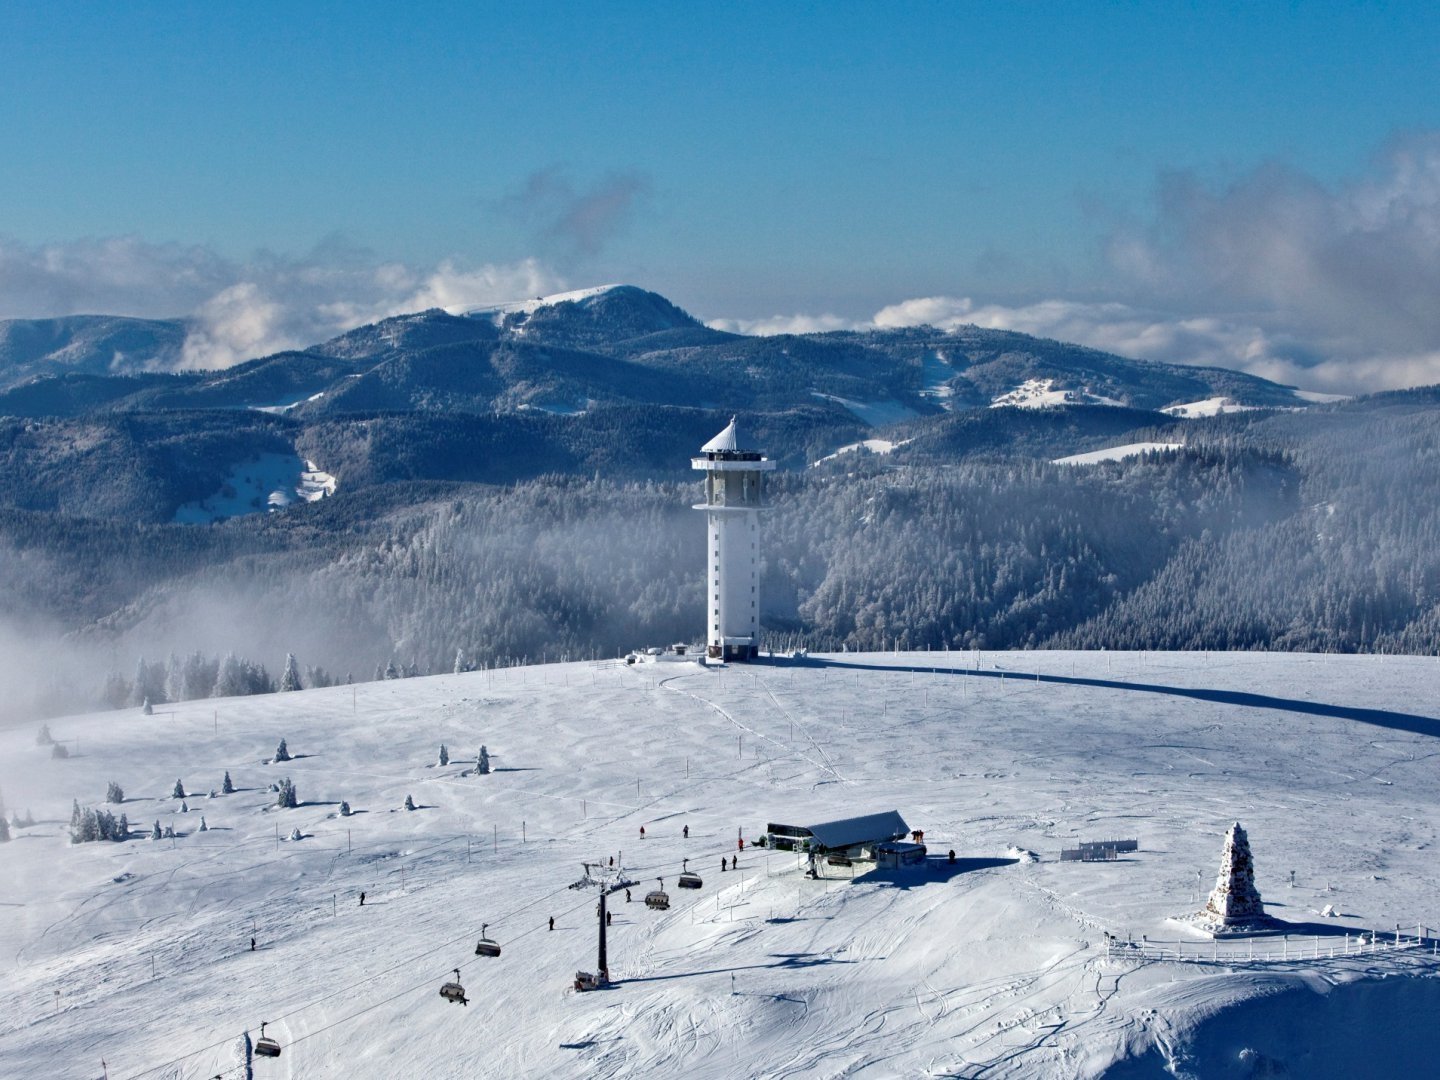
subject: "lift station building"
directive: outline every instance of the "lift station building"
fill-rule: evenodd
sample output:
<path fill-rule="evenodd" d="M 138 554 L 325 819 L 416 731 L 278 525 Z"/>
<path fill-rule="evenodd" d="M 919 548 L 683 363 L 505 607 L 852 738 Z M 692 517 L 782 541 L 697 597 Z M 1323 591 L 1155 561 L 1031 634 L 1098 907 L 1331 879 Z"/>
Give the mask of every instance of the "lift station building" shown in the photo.
<path fill-rule="evenodd" d="M 908 836 L 911 830 L 896 810 L 800 826 L 777 823 L 768 823 L 765 836 L 767 845 L 778 850 L 796 850 L 848 858 L 874 858 L 878 847 L 892 845 Z"/>

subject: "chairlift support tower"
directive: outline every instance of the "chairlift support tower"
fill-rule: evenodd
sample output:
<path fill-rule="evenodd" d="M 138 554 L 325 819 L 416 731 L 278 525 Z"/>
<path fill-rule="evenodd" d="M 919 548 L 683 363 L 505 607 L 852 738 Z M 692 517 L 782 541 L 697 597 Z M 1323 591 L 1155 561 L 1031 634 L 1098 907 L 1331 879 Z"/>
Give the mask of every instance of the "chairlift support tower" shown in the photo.
<path fill-rule="evenodd" d="M 739 434 L 734 416 L 726 428 L 701 447 L 701 455 L 692 459 L 692 469 L 705 473 L 705 501 L 693 507 L 707 513 L 708 559 L 706 588 L 707 604 L 707 659 L 721 661 L 754 659 L 759 653 L 759 514 L 763 507 L 763 474 L 775 470 L 775 463 L 758 450 L 748 448 Z"/>

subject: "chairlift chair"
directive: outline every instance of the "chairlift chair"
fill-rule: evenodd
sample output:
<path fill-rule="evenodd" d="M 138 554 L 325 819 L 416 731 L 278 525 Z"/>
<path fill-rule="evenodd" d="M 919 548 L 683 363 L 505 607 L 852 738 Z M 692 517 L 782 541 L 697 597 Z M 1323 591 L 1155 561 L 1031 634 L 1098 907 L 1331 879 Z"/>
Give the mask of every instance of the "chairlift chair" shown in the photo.
<path fill-rule="evenodd" d="M 439 993 L 446 1001 L 468 1005 L 468 1001 L 463 987 L 459 981 L 459 968 L 454 969 L 455 980 L 446 982 L 441 988 Z"/>
<path fill-rule="evenodd" d="M 277 1057 L 281 1055 L 281 1047 L 277 1041 L 264 1035 L 267 1022 L 262 1022 L 260 1036 L 253 1049 L 254 1055 L 266 1057 Z"/>
<path fill-rule="evenodd" d="M 648 892 L 645 898 L 646 907 L 656 910 L 668 910 L 670 904 L 668 895 L 663 889 L 663 879 L 657 879 L 660 888 Z"/>
<path fill-rule="evenodd" d="M 688 871 L 688 858 L 682 864 L 684 870 L 678 880 L 678 886 L 682 889 L 700 889 L 703 883 L 702 878 L 698 875 Z"/>
<path fill-rule="evenodd" d="M 482 924 L 482 934 L 476 945 L 475 952 L 478 956 L 497 957 L 501 956 L 501 945 L 486 936 L 488 924 Z"/>

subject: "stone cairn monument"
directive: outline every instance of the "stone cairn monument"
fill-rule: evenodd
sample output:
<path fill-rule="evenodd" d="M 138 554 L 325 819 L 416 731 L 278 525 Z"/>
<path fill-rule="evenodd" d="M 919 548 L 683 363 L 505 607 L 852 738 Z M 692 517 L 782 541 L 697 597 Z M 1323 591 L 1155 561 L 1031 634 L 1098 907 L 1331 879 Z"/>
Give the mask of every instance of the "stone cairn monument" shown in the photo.
<path fill-rule="evenodd" d="M 1254 882 L 1254 866 L 1247 835 L 1239 822 L 1234 822 L 1226 834 L 1217 881 L 1203 909 L 1183 920 L 1202 932 L 1215 936 L 1246 933 L 1268 928 L 1273 922 L 1265 913 L 1262 900 Z"/>

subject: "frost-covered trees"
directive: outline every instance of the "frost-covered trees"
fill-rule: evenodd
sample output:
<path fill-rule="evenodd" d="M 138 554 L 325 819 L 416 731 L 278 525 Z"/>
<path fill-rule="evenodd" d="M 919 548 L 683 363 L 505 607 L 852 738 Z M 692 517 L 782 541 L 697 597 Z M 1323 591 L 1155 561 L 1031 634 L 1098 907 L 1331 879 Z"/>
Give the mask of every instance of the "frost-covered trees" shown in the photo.
<path fill-rule="evenodd" d="M 151 840 L 157 841 L 162 839 L 162 832 L 160 824 L 157 819 L 154 823 L 149 835 Z"/>
<path fill-rule="evenodd" d="M 10 826 L 2 814 L 0 814 L 0 842 L 6 842 L 11 839 Z"/>
<path fill-rule="evenodd" d="M 204 832 L 208 831 L 208 826 L 205 818 L 202 814 L 198 831 L 200 832 Z"/>
<path fill-rule="evenodd" d="M 107 674 L 102 691 L 101 697 L 104 704 L 111 709 L 119 709 L 125 707 L 130 698 L 131 686 L 119 672 L 112 671 Z"/>
<path fill-rule="evenodd" d="M 70 843 L 75 844 L 105 840 L 110 841 L 118 841 L 126 839 L 128 835 L 128 820 L 123 813 L 118 820 L 109 811 L 87 807 L 80 807 L 76 801 L 73 806 L 69 831 Z"/>
<path fill-rule="evenodd" d="M 278 691 L 283 692 L 297 691 L 303 689 L 298 663 L 293 653 L 287 653 L 284 667 Z"/>
<path fill-rule="evenodd" d="M 276 806 L 280 808 L 294 808 L 298 806 L 298 800 L 295 787 L 290 778 L 286 777 L 277 782 L 277 793 Z"/>
<path fill-rule="evenodd" d="M 279 742 L 273 758 L 273 762 L 284 762 L 292 760 L 285 740 L 283 737 Z"/>
<path fill-rule="evenodd" d="M 477 758 L 477 773 L 483 775 L 489 774 L 491 770 L 490 761 L 487 748 L 482 743 Z"/>
<path fill-rule="evenodd" d="M 403 808 L 407 811 L 415 811 L 416 806 L 411 795 L 407 794 L 404 801 Z"/>
<path fill-rule="evenodd" d="M 141 708 L 142 714 L 148 716 L 153 715 L 153 708 L 150 699 L 147 697 L 144 701 Z"/>
<path fill-rule="evenodd" d="M 137 662 L 136 672 L 131 691 L 131 702 L 135 705 L 144 705 L 147 701 L 151 704 L 165 704 L 168 700 L 165 687 L 167 679 L 166 665 L 162 662 L 147 663 L 142 656 Z"/>
<path fill-rule="evenodd" d="M 37 733 L 35 740 L 36 745 L 41 746 L 52 745 L 54 740 L 48 727 L 48 723 L 43 723 Z"/>
<path fill-rule="evenodd" d="M 343 817 L 351 816 L 352 812 L 348 801 L 342 800 L 339 806 L 339 815 Z"/>
<path fill-rule="evenodd" d="M 447 766 L 449 763 L 449 755 L 446 747 L 443 743 L 439 745 L 438 760 L 438 766 Z"/>
<path fill-rule="evenodd" d="M 233 794 L 235 790 L 228 770 L 224 774 L 221 790 L 223 794 Z"/>
<path fill-rule="evenodd" d="M 120 784 L 114 781 L 110 781 L 107 786 L 105 802 L 115 804 L 123 803 L 125 799 L 124 791 Z"/>
<path fill-rule="evenodd" d="M 218 697 L 242 696 L 274 692 L 274 686 L 264 666 L 254 664 L 229 652 L 220 663 L 214 687 L 213 696 Z"/>
<path fill-rule="evenodd" d="M 292 841 L 299 841 L 303 839 L 303 835 L 299 827 L 295 827 L 288 838 Z"/>
<path fill-rule="evenodd" d="M 183 783 L 181 779 L 176 780 L 172 793 L 172 798 L 184 800 L 187 796 Z"/>
<path fill-rule="evenodd" d="M 394 680 L 401 677 L 401 672 L 397 669 L 392 657 L 388 662 L 383 670 L 383 678 L 386 680 Z"/>
<path fill-rule="evenodd" d="M 470 670 L 464 647 L 459 647 L 456 652 L 453 669 L 453 674 L 461 674 Z"/>

